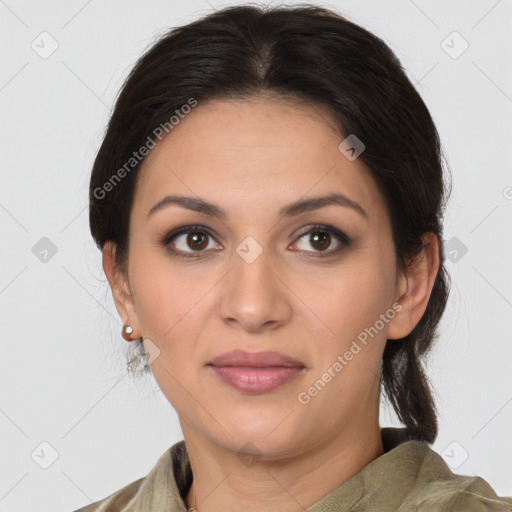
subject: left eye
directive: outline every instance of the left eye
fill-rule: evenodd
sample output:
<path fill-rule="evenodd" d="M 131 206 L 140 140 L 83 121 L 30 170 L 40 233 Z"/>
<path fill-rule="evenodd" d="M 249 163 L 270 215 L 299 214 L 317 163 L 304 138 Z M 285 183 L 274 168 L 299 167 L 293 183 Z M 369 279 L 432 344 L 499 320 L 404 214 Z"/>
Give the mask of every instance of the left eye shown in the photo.
<path fill-rule="evenodd" d="M 189 226 L 180 229 L 179 231 L 172 232 L 165 236 L 161 242 L 173 255 L 187 257 L 199 257 L 209 249 L 214 250 L 215 244 L 211 248 L 207 238 L 215 239 L 213 235 L 207 228 L 199 226 Z M 321 226 L 315 226 L 306 232 L 301 234 L 298 240 L 304 239 L 317 249 L 312 251 L 299 247 L 300 251 L 318 253 L 316 256 L 329 256 L 340 251 L 340 246 L 345 247 L 350 246 L 351 240 L 347 235 L 334 228 Z M 331 245 L 334 238 L 339 243 L 336 249 L 326 251 Z M 182 245 L 181 249 L 179 246 L 180 242 Z M 175 248 L 171 247 L 172 244 Z"/>
<path fill-rule="evenodd" d="M 348 236 L 334 228 L 319 226 L 315 226 L 301 235 L 299 240 L 305 238 L 306 242 L 316 247 L 317 250 L 313 251 L 305 251 L 310 252 L 318 252 L 317 256 L 328 256 L 338 252 L 340 247 L 348 247 L 352 241 Z M 338 241 L 338 245 L 335 249 L 327 251 L 334 239 Z"/>
<path fill-rule="evenodd" d="M 177 250 L 170 248 L 171 252 L 178 254 L 176 255 L 191 256 L 195 256 L 193 252 L 204 252 L 208 247 L 208 237 L 214 238 L 209 232 L 202 229 L 192 229 L 188 228 L 188 230 L 183 230 L 176 234 L 167 236 L 164 241 L 164 245 L 168 245 L 172 242 L 177 248 Z M 184 237 L 181 243 L 183 244 L 182 248 L 178 247 L 180 238 Z M 192 248 L 192 251 L 187 251 L 187 248 Z"/>

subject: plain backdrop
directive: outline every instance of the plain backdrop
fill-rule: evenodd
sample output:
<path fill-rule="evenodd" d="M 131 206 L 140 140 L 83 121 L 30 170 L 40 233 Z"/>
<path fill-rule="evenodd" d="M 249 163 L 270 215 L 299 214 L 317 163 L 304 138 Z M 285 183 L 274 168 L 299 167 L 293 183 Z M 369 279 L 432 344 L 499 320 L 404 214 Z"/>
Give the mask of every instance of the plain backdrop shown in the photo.
<path fill-rule="evenodd" d="M 154 0 L 146 1 L 106 0 L 30 1 L 0 0 L 0 126 L 1 156 L 0 219 L 0 339 L 0 510 L 12 512 L 46 510 L 69 511 L 104 497 L 148 473 L 165 450 L 182 438 L 177 416 L 151 377 L 137 382 L 126 371 L 127 344 L 120 335 L 121 327 L 101 265 L 101 256 L 89 233 L 87 200 L 89 172 L 120 86 L 137 58 L 164 31 L 236 2 Z M 349 0 L 313 3 L 332 8 L 384 39 L 393 48 L 435 119 L 452 173 L 453 190 L 446 217 L 444 235 L 452 284 L 449 304 L 441 325 L 441 336 L 427 364 L 439 408 L 440 434 L 433 448 L 460 474 L 482 476 L 501 495 L 512 495 L 512 338 L 510 328 L 512 309 L 511 235 L 512 231 L 512 170 L 510 152 L 512 137 L 512 2 L 508 0 L 411 1 Z M 382 404 L 381 425 L 400 426 L 387 403 Z"/>

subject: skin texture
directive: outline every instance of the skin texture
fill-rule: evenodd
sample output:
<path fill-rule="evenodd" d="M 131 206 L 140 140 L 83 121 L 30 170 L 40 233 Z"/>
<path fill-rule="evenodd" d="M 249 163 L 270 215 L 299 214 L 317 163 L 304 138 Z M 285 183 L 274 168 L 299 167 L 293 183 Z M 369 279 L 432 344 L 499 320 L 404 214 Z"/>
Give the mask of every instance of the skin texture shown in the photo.
<path fill-rule="evenodd" d="M 386 339 L 399 339 L 410 333 L 425 312 L 439 264 L 437 238 L 428 232 L 420 260 L 403 274 L 397 267 L 389 216 L 382 195 L 360 159 L 350 161 L 337 149 L 343 138 L 325 112 L 319 108 L 259 97 L 248 100 L 217 100 L 197 105 L 146 158 L 138 180 L 130 219 L 128 276 L 116 270 L 112 243 L 103 249 L 103 264 L 121 320 L 134 328 L 130 339 L 147 338 L 161 350 L 151 367 L 158 385 L 178 414 L 195 476 L 186 503 L 200 512 L 249 511 L 301 511 L 315 503 L 383 453 L 379 422 L 380 366 Z M 254 351 L 275 350 L 300 360 L 306 367 L 298 377 L 269 392 L 253 396 L 227 386 L 206 365 L 213 357 L 238 348 Z M 403 307 L 307 405 L 296 398 L 313 385 L 364 330 L 395 304 Z M 363 206 L 367 219 L 351 208 L 334 205 L 288 218 L 278 217 L 279 209 L 295 200 L 334 193 L 342 193 Z M 149 209 L 167 194 L 199 197 L 225 208 L 229 216 L 224 221 L 171 204 L 147 218 Z M 214 232 L 196 247 L 187 234 L 176 237 L 168 246 L 200 256 L 196 258 L 174 257 L 159 241 L 172 230 L 187 225 L 203 225 Z M 333 226 L 354 240 L 347 248 L 332 235 L 323 245 L 304 234 L 315 224 Z M 250 264 L 235 251 L 248 235 L 258 243 L 263 252 Z M 240 454 L 256 455 L 249 464 Z M 333 254 L 321 259 L 322 252 Z"/>

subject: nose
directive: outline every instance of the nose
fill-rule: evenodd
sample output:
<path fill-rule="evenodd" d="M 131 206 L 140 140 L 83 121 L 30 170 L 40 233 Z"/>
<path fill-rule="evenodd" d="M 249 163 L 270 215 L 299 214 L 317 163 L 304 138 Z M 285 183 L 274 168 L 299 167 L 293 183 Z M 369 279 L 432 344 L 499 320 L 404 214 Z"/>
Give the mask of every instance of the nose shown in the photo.
<path fill-rule="evenodd" d="M 292 311 L 290 300 L 293 295 L 287 286 L 283 273 L 283 268 L 278 261 L 273 261 L 270 251 L 263 249 L 261 253 L 254 259 L 255 246 L 240 246 L 238 251 L 232 256 L 233 263 L 230 271 L 223 281 L 219 312 L 223 320 L 234 328 L 238 328 L 253 333 L 276 329 L 289 321 Z"/>

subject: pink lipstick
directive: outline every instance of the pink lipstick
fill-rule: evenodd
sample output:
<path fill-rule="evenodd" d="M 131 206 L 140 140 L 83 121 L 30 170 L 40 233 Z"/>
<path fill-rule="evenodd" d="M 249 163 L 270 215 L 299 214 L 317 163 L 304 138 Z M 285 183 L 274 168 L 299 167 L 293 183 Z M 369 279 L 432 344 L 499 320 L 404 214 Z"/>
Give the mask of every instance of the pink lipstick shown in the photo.
<path fill-rule="evenodd" d="M 271 351 L 253 353 L 240 350 L 235 351 L 224 354 L 212 360 L 208 365 L 225 383 L 242 392 L 257 394 L 273 390 L 301 374 L 306 367 L 303 363 L 286 355 Z"/>

